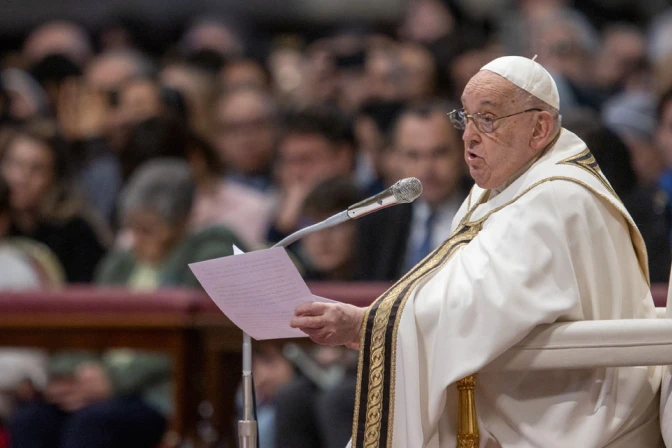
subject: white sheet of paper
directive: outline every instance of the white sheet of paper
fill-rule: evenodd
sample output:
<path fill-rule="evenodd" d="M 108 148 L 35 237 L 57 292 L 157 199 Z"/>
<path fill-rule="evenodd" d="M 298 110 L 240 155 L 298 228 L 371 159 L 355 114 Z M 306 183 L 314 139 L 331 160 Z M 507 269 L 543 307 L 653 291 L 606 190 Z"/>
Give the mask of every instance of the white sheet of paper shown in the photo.
<path fill-rule="evenodd" d="M 294 309 L 300 304 L 306 302 L 333 302 L 332 300 L 312 295 L 284 248 L 274 248 L 245 253 L 234 246 L 234 256 L 226 257 L 190 264 L 190 268 L 209 296 L 228 318 L 237 326 L 257 340 L 303 337 L 307 334 L 289 326 L 289 322 L 294 315 Z"/>

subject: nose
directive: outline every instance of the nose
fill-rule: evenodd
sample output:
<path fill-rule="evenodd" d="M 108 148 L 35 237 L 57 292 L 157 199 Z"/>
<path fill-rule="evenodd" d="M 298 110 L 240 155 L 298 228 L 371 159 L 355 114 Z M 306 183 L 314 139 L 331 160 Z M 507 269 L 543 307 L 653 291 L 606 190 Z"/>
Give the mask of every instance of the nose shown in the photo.
<path fill-rule="evenodd" d="M 464 142 L 476 141 L 480 141 L 480 135 L 476 126 L 473 119 L 467 119 L 465 128 L 463 132 L 462 138 Z"/>

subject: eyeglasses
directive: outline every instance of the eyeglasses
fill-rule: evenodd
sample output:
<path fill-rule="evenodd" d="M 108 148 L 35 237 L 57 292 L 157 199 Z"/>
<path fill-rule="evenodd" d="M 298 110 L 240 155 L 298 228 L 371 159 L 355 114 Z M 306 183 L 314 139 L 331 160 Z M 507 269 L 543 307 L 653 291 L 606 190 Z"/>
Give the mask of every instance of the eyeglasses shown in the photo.
<path fill-rule="evenodd" d="M 469 114 L 465 113 L 464 109 L 454 110 L 447 114 L 455 128 L 462 130 L 466 128 L 468 120 L 471 118 L 479 131 L 483 133 L 491 133 L 495 130 L 494 125 L 499 120 L 521 114 L 534 111 L 539 112 L 542 110 L 537 108 L 532 108 L 520 112 L 496 118 L 494 118 L 490 115 L 487 115 L 480 113 Z"/>

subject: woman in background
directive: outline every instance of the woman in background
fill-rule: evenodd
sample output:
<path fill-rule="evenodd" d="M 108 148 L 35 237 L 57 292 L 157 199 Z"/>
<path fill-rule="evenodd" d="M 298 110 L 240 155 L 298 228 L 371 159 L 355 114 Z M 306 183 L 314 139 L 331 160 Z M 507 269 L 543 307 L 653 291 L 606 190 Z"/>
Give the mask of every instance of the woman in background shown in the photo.
<path fill-rule="evenodd" d="M 70 174 L 68 162 L 68 148 L 57 133 L 55 124 L 48 121 L 30 122 L 13 133 L 0 158 L 0 173 L 10 187 L 11 197 L 12 226 L 8 232 L 10 236 L 26 237 L 44 244 L 55 254 L 64 268 L 67 281 L 71 283 L 91 282 L 96 266 L 105 253 L 110 234 L 101 220 L 96 218 L 73 193 L 70 187 Z"/>
<path fill-rule="evenodd" d="M 157 158 L 140 167 L 130 179 L 122 194 L 120 202 L 120 214 L 122 230 L 128 240 L 124 242 L 127 248 L 113 250 L 102 262 L 97 277 L 97 283 L 104 284 L 124 285 L 135 289 L 155 289 L 161 287 L 175 286 L 198 287 L 198 283 L 187 264 L 214 258 L 231 255 L 234 244 L 241 248 L 246 247 L 240 239 L 226 227 L 215 226 L 194 232 L 190 231 L 188 224 L 192 209 L 196 187 L 187 162 L 178 159 Z"/>

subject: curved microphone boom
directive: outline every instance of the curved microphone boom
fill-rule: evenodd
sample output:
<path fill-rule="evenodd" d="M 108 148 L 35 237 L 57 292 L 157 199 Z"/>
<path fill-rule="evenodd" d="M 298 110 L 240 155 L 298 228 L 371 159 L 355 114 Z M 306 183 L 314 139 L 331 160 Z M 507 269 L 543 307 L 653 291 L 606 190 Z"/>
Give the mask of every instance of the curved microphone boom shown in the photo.
<path fill-rule="evenodd" d="M 356 219 L 384 208 L 402 203 L 410 203 L 422 194 L 422 186 L 419 180 L 415 178 L 406 178 L 399 181 L 384 191 L 365 200 L 351 206 L 347 209 L 321 222 L 297 231 L 273 246 L 274 247 L 285 247 L 311 233 L 340 224 L 350 219 Z M 238 422 L 240 448 L 257 448 L 258 444 L 257 436 L 258 432 L 256 418 L 254 411 L 254 399 L 251 361 L 252 357 L 251 350 L 251 340 L 250 335 L 243 333 L 243 419 Z M 310 367 L 302 357 L 304 367 Z"/>
<path fill-rule="evenodd" d="M 422 194 L 422 183 L 416 178 L 406 178 L 400 180 L 384 191 L 351 206 L 346 210 L 334 215 L 319 223 L 310 226 L 293 233 L 276 244 L 272 247 L 286 247 L 296 241 L 311 233 L 332 227 L 351 219 L 357 219 L 361 217 L 385 208 L 398 204 L 405 203 L 409 203 L 413 201 Z"/>

